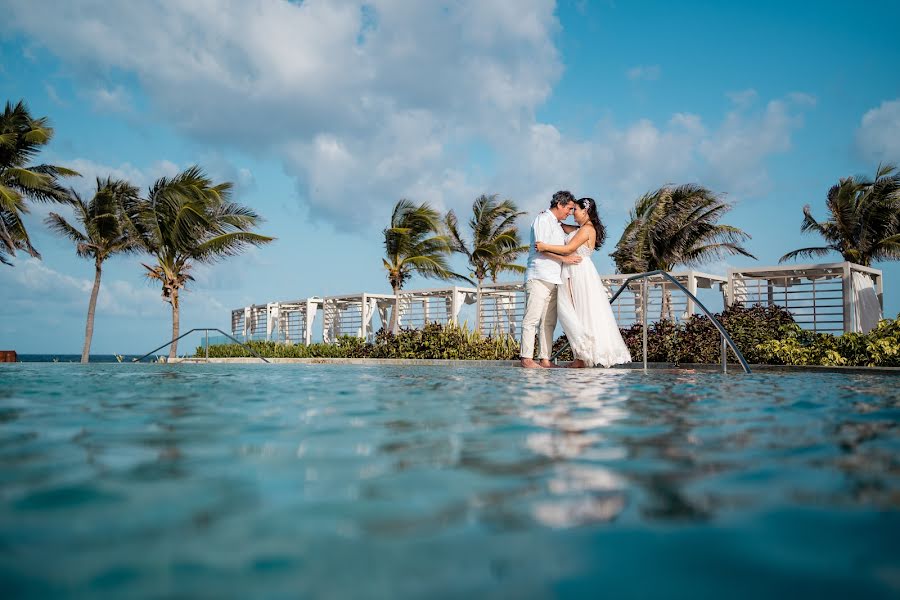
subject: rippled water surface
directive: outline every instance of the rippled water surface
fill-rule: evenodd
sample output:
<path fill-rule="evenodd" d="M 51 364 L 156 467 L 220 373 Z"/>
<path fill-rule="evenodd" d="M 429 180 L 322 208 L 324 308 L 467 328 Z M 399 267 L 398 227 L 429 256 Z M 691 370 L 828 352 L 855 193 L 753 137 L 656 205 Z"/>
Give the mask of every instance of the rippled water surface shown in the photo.
<path fill-rule="evenodd" d="M 562 597 L 897 597 L 900 590 L 900 376 L 789 373 L 730 374 L 585 370 L 526 371 L 518 369 L 304 365 L 123 365 L 0 364 L 0 590 L 2 597 L 40 597 Z"/>

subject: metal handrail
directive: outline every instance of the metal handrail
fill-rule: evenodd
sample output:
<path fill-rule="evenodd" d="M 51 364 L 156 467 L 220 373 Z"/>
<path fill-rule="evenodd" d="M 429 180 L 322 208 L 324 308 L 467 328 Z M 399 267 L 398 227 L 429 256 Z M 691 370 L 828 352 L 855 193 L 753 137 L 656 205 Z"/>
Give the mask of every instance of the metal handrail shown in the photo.
<path fill-rule="evenodd" d="M 611 305 L 627 287 L 629 283 L 639 279 L 643 280 L 641 297 L 642 307 L 642 325 L 643 359 L 644 369 L 647 370 L 647 305 L 648 279 L 653 276 L 661 275 L 676 286 L 695 302 L 705 315 L 710 319 L 721 335 L 722 343 L 722 366 L 723 372 L 727 372 L 727 347 L 731 348 L 746 374 L 751 372 L 747 362 L 728 333 L 721 324 L 697 297 L 667 272 L 662 270 L 648 272 L 634 275 L 625 280 L 609 301 Z M 555 361 L 558 357 L 569 345 L 568 341 L 552 356 L 551 360 Z"/>
<path fill-rule="evenodd" d="M 232 336 L 217 328 L 194 328 L 184 333 L 155 349 L 136 359 L 132 359 L 132 362 L 138 362 L 190 334 L 197 331 L 201 331 L 206 332 L 206 360 L 209 361 L 209 332 L 214 331 L 219 333 L 231 340 L 247 349 L 252 355 L 266 363 L 271 364 L 264 358 L 255 352 L 248 344 L 241 342 Z"/>

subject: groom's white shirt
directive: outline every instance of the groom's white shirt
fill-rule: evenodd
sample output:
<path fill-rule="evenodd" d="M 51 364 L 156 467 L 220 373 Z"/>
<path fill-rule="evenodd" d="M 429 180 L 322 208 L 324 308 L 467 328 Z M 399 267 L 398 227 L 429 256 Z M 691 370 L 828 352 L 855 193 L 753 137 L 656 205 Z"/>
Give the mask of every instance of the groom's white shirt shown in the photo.
<path fill-rule="evenodd" d="M 547 257 L 535 251 L 535 242 L 540 241 L 553 245 L 565 245 L 565 234 L 556 217 L 548 210 L 544 210 L 535 219 L 531 227 L 529 253 L 527 262 L 526 281 L 533 280 L 540 280 L 556 285 L 561 284 L 561 263 Z"/>

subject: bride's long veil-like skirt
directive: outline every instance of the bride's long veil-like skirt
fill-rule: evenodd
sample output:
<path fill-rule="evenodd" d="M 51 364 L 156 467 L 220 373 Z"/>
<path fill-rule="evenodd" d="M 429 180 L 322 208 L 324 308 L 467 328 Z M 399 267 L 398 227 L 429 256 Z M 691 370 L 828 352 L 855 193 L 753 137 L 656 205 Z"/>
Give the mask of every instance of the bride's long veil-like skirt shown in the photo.
<path fill-rule="evenodd" d="M 622 337 L 608 300 L 606 290 L 592 263 L 588 260 L 568 270 L 558 290 L 558 318 L 567 336 L 575 357 L 584 361 L 588 366 L 601 365 L 605 367 L 632 361 L 631 355 Z"/>

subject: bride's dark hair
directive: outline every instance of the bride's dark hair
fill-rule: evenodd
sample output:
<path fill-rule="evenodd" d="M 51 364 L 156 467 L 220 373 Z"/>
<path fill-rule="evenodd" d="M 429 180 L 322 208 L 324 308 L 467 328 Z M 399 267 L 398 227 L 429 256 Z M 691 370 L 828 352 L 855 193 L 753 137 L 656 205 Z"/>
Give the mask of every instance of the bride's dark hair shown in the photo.
<path fill-rule="evenodd" d="M 598 215 L 596 201 L 588 197 L 577 199 L 576 202 L 581 209 L 587 210 L 589 218 L 595 229 L 596 234 L 595 249 L 600 249 L 606 238 L 606 230 Z"/>

